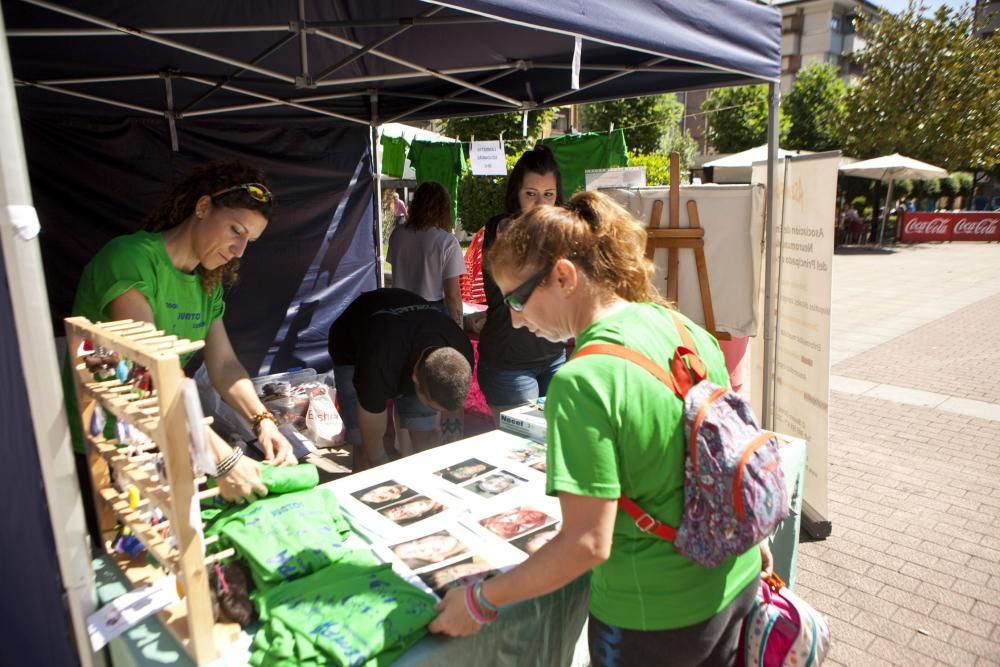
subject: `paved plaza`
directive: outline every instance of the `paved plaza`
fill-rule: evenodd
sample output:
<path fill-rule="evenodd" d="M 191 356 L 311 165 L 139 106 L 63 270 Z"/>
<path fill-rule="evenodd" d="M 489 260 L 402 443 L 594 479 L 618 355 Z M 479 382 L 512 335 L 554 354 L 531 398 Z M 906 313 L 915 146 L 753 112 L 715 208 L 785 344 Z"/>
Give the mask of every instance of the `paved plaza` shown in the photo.
<path fill-rule="evenodd" d="M 827 540 L 801 543 L 797 590 L 829 617 L 834 638 L 829 664 L 857 667 L 868 665 L 1000 665 L 1000 334 L 1000 247 L 996 244 L 929 244 L 878 251 L 848 249 L 834 258 L 829 473 L 832 534 Z"/>

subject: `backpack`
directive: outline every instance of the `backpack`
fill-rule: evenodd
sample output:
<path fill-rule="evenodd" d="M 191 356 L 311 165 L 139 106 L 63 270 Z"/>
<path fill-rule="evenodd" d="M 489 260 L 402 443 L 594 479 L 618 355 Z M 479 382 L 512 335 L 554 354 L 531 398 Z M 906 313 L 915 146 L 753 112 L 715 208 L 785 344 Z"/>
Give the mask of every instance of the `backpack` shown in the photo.
<path fill-rule="evenodd" d="M 684 402 L 684 431 L 688 445 L 685 463 L 683 511 L 679 526 L 675 528 L 657 520 L 623 494 L 618 501 L 619 507 L 631 517 L 639 529 L 671 542 L 678 553 L 705 567 L 716 567 L 729 557 L 743 553 L 769 536 L 790 511 L 776 435 L 760 429 L 750 407 L 742 397 L 727 388 L 714 385 L 706 379 L 706 370 L 684 325 L 676 315 L 671 313 L 682 340 L 671 358 L 669 373 L 649 358 L 624 346 L 604 343 L 586 345 L 573 358 L 594 354 L 616 356 L 641 366 L 662 382 Z"/>
<path fill-rule="evenodd" d="M 830 632 L 826 619 L 811 606 L 787 588 L 775 573 L 769 579 L 761 581 L 761 588 L 750 612 L 743 622 L 737 661 L 737 667 L 815 667 L 821 664 L 828 653 L 830 642 Z"/>

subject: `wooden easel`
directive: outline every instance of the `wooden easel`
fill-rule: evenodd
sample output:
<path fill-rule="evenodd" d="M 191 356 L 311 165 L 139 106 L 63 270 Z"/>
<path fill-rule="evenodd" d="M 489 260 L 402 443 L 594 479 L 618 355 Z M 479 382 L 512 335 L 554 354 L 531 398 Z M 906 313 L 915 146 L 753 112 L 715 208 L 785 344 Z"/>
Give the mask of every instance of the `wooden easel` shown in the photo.
<path fill-rule="evenodd" d="M 679 248 L 691 248 L 694 252 L 706 329 L 719 340 L 730 340 L 732 335 L 716 330 L 706 258 L 704 252 L 704 229 L 700 227 L 696 201 L 689 201 L 687 205 L 689 228 L 681 229 L 679 220 L 680 196 L 679 188 L 680 182 L 679 153 L 671 152 L 670 159 L 669 215 L 667 229 L 660 228 L 663 206 L 662 202 L 658 200 L 653 203 L 647 234 L 646 255 L 648 259 L 652 260 L 657 249 L 664 248 L 668 251 L 666 285 L 666 298 L 674 303 L 678 302 Z"/>
<path fill-rule="evenodd" d="M 164 333 L 150 323 L 127 320 L 95 324 L 80 316 L 65 319 L 70 359 L 97 507 L 110 508 L 119 523 L 129 528 L 161 567 L 150 566 L 144 556 L 133 559 L 114 553 L 105 542 L 109 555 L 135 586 L 145 585 L 170 573 L 176 574 L 181 601 L 159 613 L 162 621 L 198 666 L 215 660 L 223 648 L 235 642 L 241 632 L 238 623 L 214 622 L 208 583 L 208 567 L 234 554 L 231 548 L 205 557 L 204 546 L 217 541 L 218 537 L 203 539 L 199 527 L 191 525 L 191 508 L 199 499 L 219 494 L 217 488 L 199 491 L 198 486 L 206 481 L 204 477 L 195 478 L 189 447 L 188 419 L 182 395 L 179 355 L 202 348 L 205 342 L 185 340 Z M 147 396 L 138 394 L 133 386 L 115 379 L 95 382 L 77 354 L 84 339 L 148 369 L 155 389 Z M 155 444 L 130 453 L 99 434 L 90 436 L 90 413 L 102 407 L 148 437 Z M 166 521 L 151 525 L 152 505 L 164 514 Z M 112 485 L 108 471 L 113 469 L 115 482 L 127 491 L 120 491 Z M 163 470 L 157 468 L 157 451 L 163 456 Z"/>

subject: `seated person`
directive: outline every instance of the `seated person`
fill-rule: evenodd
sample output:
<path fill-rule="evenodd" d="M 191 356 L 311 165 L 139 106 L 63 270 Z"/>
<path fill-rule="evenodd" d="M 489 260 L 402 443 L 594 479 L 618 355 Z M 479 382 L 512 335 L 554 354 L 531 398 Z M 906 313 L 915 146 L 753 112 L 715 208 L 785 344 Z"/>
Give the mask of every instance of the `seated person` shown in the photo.
<path fill-rule="evenodd" d="M 382 442 L 386 428 L 386 402 L 393 399 L 399 415 L 399 428 L 407 429 L 414 448 L 419 451 L 440 444 L 441 433 L 437 426 L 437 413 L 462 411 L 469 389 L 474 358 L 472 346 L 462 329 L 438 308 L 417 295 L 402 289 L 388 288 L 362 293 L 330 327 L 328 345 L 334 368 L 335 380 L 341 414 L 346 426 L 348 442 L 356 446 L 355 470 L 380 464 L 385 458 Z M 443 415 L 441 431 L 452 430 L 448 415 Z"/>

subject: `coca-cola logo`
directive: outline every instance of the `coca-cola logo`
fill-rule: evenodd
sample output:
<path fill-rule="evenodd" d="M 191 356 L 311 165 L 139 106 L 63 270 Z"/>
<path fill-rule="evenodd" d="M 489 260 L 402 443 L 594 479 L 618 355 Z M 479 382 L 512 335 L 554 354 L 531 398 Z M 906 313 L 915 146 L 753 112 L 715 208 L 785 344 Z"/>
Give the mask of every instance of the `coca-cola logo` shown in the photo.
<path fill-rule="evenodd" d="M 1000 218 L 984 218 L 977 220 L 971 220 L 966 218 L 962 218 L 955 224 L 954 233 L 960 235 L 992 235 L 996 234 Z"/>
<path fill-rule="evenodd" d="M 939 217 L 928 220 L 907 220 L 904 225 L 904 233 L 911 234 L 947 235 L 949 230 L 949 221 L 947 218 Z"/>

